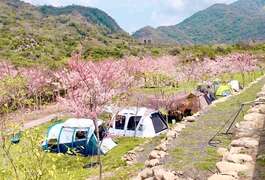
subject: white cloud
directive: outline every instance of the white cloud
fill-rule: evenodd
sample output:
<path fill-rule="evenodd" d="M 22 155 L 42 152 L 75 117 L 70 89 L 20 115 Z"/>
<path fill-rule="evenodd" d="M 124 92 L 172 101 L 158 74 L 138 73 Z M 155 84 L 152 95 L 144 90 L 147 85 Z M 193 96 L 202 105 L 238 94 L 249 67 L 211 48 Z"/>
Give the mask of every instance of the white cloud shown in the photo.
<path fill-rule="evenodd" d="M 184 7 L 185 5 L 185 1 L 183 0 L 167 0 L 165 1 L 166 3 L 167 4 L 176 10 L 178 10 Z"/>

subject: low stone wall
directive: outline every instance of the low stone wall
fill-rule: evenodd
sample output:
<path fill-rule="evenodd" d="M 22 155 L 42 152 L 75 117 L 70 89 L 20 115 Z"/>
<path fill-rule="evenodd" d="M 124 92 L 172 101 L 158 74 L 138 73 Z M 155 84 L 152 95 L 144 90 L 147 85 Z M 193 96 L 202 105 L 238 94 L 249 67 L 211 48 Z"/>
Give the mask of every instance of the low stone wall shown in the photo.
<path fill-rule="evenodd" d="M 173 139 L 177 138 L 177 137 L 182 129 L 186 126 L 184 121 L 184 123 L 180 123 L 178 124 L 167 132 L 166 138 L 162 139 L 160 143 L 154 150 L 150 152 L 148 159 L 148 160 L 145 161 L 145 168 L 139 173 L 137 177 L 136 177 L 132 179 L 138 180 L 147 179 L 151 180 L 152 179 L 164 179 L 171 180 L 178 179 L 178 174 L 177 172 L 169 171 L 165 170 L 161 165 L 162 165 L 162 161 L 160 161 L 168 155 L 168 149 L 167 147 Z"/>
<path fill-rule="evenodd" d="M 175 180 L 182 179 L 181 176 L 182 176 L 181 172 L 171 171 L 165 170 L 162 165 L 163 165 L 162 159 L 166 157 L 168 154 L 168 146 L 172 141 L 178 137 L 181 131 L 185 128 L 187 124 L 195 121 L 200 115 L 200 113 L 197 113 L 192 116 L 184 118 L 184 122 L 178 123 L 166 133 L 166 138 L 162 139 L 160 143 L 154 150 L 150 152 L 148 159 L 148 160 L 145 161 L 145 167 L 138 175 L 138 176 L 133 178 L 133 179 L 138 180 L 148 179 L 149 180 L 155 179 L 162 180 Z M 186 178 L 184 179 L 188 179 L 190 178 Z"/>
<path fill-rule="evenodd" d="M 230 145 L 228 149 L 222 148 L 218 148 L 218 153 L 222 155 L 223 157 L 222 161 L 218 162 L 216 165 L 218 172 L 207 179 L 210 180 L 221 180 L 225 179 L 230 180 L 243 179 L 245 180 L 252 179 L 254 174 L 255 169 L 255 165 L 258 148 L 260 140 L 260 132 L 263 130 L 265 121 L 265 85 L 261 92 L 257 94 L 257 98 L 254 103 L 252 107 L 248 112 L 248 114 L 244 116 L 244 120 L 236 125 L 236 128 L 234 138 Z"/>

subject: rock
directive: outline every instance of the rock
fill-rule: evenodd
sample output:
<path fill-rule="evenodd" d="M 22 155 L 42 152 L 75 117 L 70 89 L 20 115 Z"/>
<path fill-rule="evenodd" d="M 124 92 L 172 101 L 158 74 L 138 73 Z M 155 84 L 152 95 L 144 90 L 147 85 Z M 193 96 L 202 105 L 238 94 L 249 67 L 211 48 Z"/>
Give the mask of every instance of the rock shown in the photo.
<path fill-rule="evenodd" d="M 220 173 L 229 175 L 233 174 L 240 172 L 244 172 L 248 170 L 248 167 L 245 165 L 232 163 L 230 162 L 221 161 L 223 162 L 218 162 L 216 165 L 217 168 Z"/>
<path fill-rule="evenodd" d="M 265 97 L 265 92 L 263 91 L 262 91 L 258 93 L 257 96 L 258 97 Z"/>
<path fill-rule="evenodd" d="M 207 179 L 209 180 L 235 180 L 237 179 L 233 177 L 228 175 L 215 174 L 213 175 L 212 176 Z"/>
<path fill-rule="evenodd" d="M 259 104 L 261 105 L 257 105 L 251 108 L 248 112 L 251 113 L 253 112 L 258 113 L 265 114 L 265 105 L 263 104 Z"/>
<path fill-rule="evenodd" d="M 177 178 L 174 174 L 170 172 L 166 172 L 165 174 L 164 172 L 163 179 L 166 180 L 176 180 Z"/>
<path fill-rule="evenodd" d="M 247 121 L 252 121 L 259 120 L 257 121 L 261 120 L 265 120 L 264 119 L 265 116 L 263 114 L 254 112 L 252 113 L 250 113 L 244 116 L 244 120 Z"/>
<path fill-rule="evenodd" d="M 185 117 L 184 120 L 184 121 L 191 122 L 195 122 L 196 118 L 193 116 L 187 116 L 189 117 Z"/>
<path fill-rule="evenodd" d="M 167 154 L 167 153 L 163 151 L 153 150 L 149 155 L 149 159 L 159 159 L 164 158 Z"/>
<path fill-rule="evenodd" d="M 155 167 L 154 169 L 153 167 L 154 176 L 156 180 L 176 180 L 177 178 L 177 176 L 173 173 L 165 170 L 161 167 Z"/>
<path fill-rule="evenodd" d="M 126 164 L 129 166 L 131 166 L 135 164 L 137 162 L 133 161 L 126 161 Z"/>
<path fill-rule="evenodd" d="M 265 97 L 265 92 L 263 91 L 262 91 L 257 94 L 257 98 L 261 97 Z"/>
<path fill-rule="evenodd" d="M 160 165 L 160 163 L 158 159 L 150 159 L 152 160 L 148 160 L 145 162 L 145 166 L 148 167 L 154 167 Z"/>
<path fill-rule="evenodd" d="M 144 179 L 146 180 L 155 180 L 155 178 L 153 177 L 149 177 L 149 178 Z"/>
<path fill-rule="evenodd" d="M 241 153 L 244 149 L 243 147 L 231 147 L 229 153 L 230 154 L 237 154 Z"/>
<path fill-rule="evenodd" d="M 225 156 L 228 152 L 229 151 L 225 148 L 219 148 L 218 147 L 217 152 L 220 156 Z"/>
<path fill-rule="evenodd" d="M 132 156 L 136 156 L 136 153 L 133 151 L 128 151 L 127 154 Z"/>
<path fill-rule="evenodd" d="M 159 151 L 155 150 L 151 151 L 151 153 L 149 154 L 149 158 L 150 160 L 153 159 L 159 159 L 160 158 Z"/>
<path fill-rule="evenodd" d="M 246 129 L 242 128 L 238 128 L 240 129 L 237 129 L 235 136 L 235 138 L 239 138 L 248 137 L 257 138 L 259 137 L 259 133 L 260 131 L 255 130 L 257 129 L 252 129 L 246 128 L 248 129 L 244 128 Z"/>
<path fill-rule="evenodd" d="M 258 146 L 259 144 L 259 143 L 256 139 L 247 137 L 242 137 L 244 138 L 239 138 L 241 139 L 234 140 L 231 142 L 231 146 L 238 147 L 254 148 Z"/>
<path fill-rule="evenodd" d="M 167 151 L 167 147 L 165 143 L 163 143 L 159 145 L 155 148 L 155 150 L 162 151 L 166 152 Z"/>
<path fill-rule="evenodd" d="M 165 138 L 161 140 L 161 144 L 168 146 L 166 145 L 170 144 L 168 140 Z"/>
<path fill-rule="evenodd" d="M 265 102 L 265 97 L 259 97 L 254 101 L 257 102 Z"/>
<path fill-rule="evenodd" d="M 144 179 L 148 178 L 153 176 L 153 170 L 150 168 L 146 168 L 142 170 L 139 174 L 140 177 Z"/>
<path fill-rule="evenodd" d="M 250 155 L 244 154 L 228 154 L 227 157 L 226 157 L 229 162 L 232 162 L 241 164 L 246 162 L 250 162 L 253 161 L 252 157 Z"/>
<path fill-rule="evenodd" d="M 177 137 L 178 134 L 174 131 L 171 130 L 167 132 L 167 138 L 170 138 L 168 139 L 172 138 L 173 138 L 173 139 Z"/>
<path fill-rule="evenodd" d="M 184 172 L 182 171 L 175 171 L 174 174 L 176 175 L 180 175 L 180 176 L 184 175 Z"/>
<path fill-rule="evenodd" d="M 160 158 L 164 158 L 167 154 L 167 153 L 163 151 L 159 151 L 159 154 Z"/>
<path fill-rule="evenodd" d="M 262 119 L 258 119 L 256 120 L 248 121 L 244 121 L 240 122 L 238 128 L 249 129 L 262 129 L 264 125 L 264 120 Z"/>
<path fill-rule="evenodd" d="M 122 159 L 126 161 L 134 161 L 136 158 L 136 154 L 134 152 L 130 151 L 125 155 L 124 155 Z"/>
<path fill-rule="evenodd" d="M 154 177 L 157 179 L 161 179 L 162 180 L 164 176 L 164 175 L 166 172 L 163 168 L 159 167 L 155 167 L 154 169 L 153 167 Z"/>

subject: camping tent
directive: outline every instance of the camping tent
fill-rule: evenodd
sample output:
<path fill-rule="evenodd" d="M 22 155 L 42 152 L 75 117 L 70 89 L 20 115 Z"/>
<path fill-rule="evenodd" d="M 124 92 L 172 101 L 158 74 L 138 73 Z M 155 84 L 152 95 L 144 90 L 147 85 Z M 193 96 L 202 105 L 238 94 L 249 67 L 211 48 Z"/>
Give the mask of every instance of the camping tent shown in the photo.
<path fill-rule="evenodd" d="M 232 90 L 236 91 L 234 92 L 239 92 L 241 87 L 240 88 L 240 84 L 238 80 L 231 80 L 229 83 L 230 87 L 231 85 Z"/>
<path fill-rule="evenodd" d="M 216 94 L 216 96 L 227 96 L 232 94 L 232 90 L 230 85 L 228 84 L 224 85 L 219 85 L 221 86 L 217 89 Z"/>
<path fill-rule="evenodd" d="M 161 133 L 165 132 L 168 128 L 167 122 L 166 122 L 165 118 L 161 115 L 159 111 L 157 111 L 143 107 L 132 107 L 127 109 L 123 109 L 117 113 L 113 116 L 111 124 L 111 128 L 109 129 L 109 133 L 113 135 L 122 136 L 126 136 L 147 137 L 153 137 L 158 135 Z"/>
<path fill-rule="evenodd" d="M 210 99 L 208 100 L 207 94 L 202 93 L 197 91 L 195 91 L 191 93 L 179 93 L 179 94 L 175 96 L 174 100 L 171 104 L 168 110 L 168 119 L 170 123 L 173 119 L 174 119 L 178 121 L 181 121 L 183 117 L 187 116 L 191 116 L 191 115 L 196 113 L 201 110 L 206 108 L 212 101 Z"/>
<path fill-rule="evenodd" d="M 59 123 L 49 127 L 47 134 L 46 140 L 43 142 L 42 146 L 44 150 L 49 150 L 53 152 L 66 153 L 70 149 L 74 149 L 75 152 L 85 155 L 97 155 L 97 143 L 98 139 L 94 133 L 95 129 L 94 122 L 89 119 L 72 119 L 68 120 L 63 123 Z M 109 138 L 99 138 L 102 144 L 100 148 L 100 152 L 104 154 L 117 145 Z M 102 125 L 102 121 L 98 121 L 99 127 Z"/>

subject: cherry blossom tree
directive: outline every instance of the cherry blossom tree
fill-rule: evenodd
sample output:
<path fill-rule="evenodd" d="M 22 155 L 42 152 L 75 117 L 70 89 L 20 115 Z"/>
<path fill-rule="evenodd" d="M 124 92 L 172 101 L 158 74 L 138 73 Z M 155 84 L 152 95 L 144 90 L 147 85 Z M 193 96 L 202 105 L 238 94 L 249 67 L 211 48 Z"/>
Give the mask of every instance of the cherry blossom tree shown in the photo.
<path fill-rule="evenodd" d="M 17 76 L 18 72 L 18 71 L 13 65 L 6 61 L 0 61 L 0 80 L 7 76 L 11 76 L 13 77 Z"/>
<path fill-rule="evenodd" d="M 253 56 L 252 56 L 248 54 L 235 54 L 229 57 L 233 60 L 232 64 L 237 68 L 238 72 L 240 72 L 243 82 L 243 86 L 245 86 L 245 73 L 253 71 L 257 69 L 256 62 L 256 61 Z"/>
<path fill-rule="evenodd" d="M 41 68 L 35 67 L 33 68 L 21 68 L 19 72 L 21 76 L 25 77 L 25 78 L 27 81 L 28 96 L 30 97 L 34 97 L 36 103 L 38 108 L 40 108 L 40 106 L 42 103 L 42 97 L 48 90 L 52 85 L 52 81 L 53 79 L 51 74 L 48 70 Z"/>
<path fill-rule="evenodd" d="M 112 102 L 115 98 L 127 92 L 130 84 L 132 83 L 133 77 L 128 74 L 126 68 L 118 61 L 104 61 L 96 63 L 91 61 L 85 61 L 81 60 L 80 55 L 76 54 L 70 59 L 67 69 L 56 75 L 60 77 L 62 85 L 67 88 L 67 97 L 63 98 L 60 98 L 60 102 L 71 112 L 77 117 L 90 118 L 94 121 L 97 137 L 99 137 L 98 125 L 97 118 L 103 111 L 105 106 Z M 98 160 L 100 167 L 100 179 L 102 172 L 102 166 L 100 158 L 99 145 L 98 141 Z"/>

